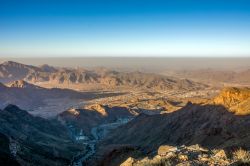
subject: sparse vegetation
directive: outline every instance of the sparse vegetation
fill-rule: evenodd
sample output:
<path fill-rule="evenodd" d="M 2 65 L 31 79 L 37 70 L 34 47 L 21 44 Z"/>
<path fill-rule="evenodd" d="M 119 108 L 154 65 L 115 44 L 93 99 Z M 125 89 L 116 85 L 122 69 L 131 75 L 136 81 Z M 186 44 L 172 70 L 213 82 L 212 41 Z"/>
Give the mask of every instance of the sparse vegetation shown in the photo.
<path fill-rule="evenodd" d="M 237 163 L 248 164 L 250 165 L 250 152 L 245 150 L 241 148 L 237 150 L 233 153 L 233 158 Z"/>
<path fill-rule="evenodd" d="M 173 165 L 169 159 L 159 159 L 159 160 L 147 163 L 143 163 L 142 165 L 147 166 L 172 166 Z"/>
<path fill-rule="evenodd" d="M 173 158 L 164 157 L 162 158 L 155 158 L 151 160 L 149 159 L 144 159 L 144 161 L 134 164 L 136 166 L 171 166 L 175 164 L 172 162 L 172 160 Z"/>
<path fill-rule="evenodd" d="M 195 145 L 187 146 L 183 145 L 181 146 L 177 146 L 176 149 L 168 150 L 166 148 L 166 153 L 164 154 L 162 153 L 157 155 L 152 158 L 144 157 L 146 158 L 129 159 L 125 161 L 122 165 L 123 166 L 162 166 L 183 165 L 208 165 L 229 166 L 227 165 L 234 166 L 250 166 L 250 152 L 246 150 L 241 149 L 241 148 L 232 153 L 232 155 L 227 157 L 226 155 L 226 151 L 222 149 L 218 149 L 214 150 L 205 149 L 197 144 Z"/>

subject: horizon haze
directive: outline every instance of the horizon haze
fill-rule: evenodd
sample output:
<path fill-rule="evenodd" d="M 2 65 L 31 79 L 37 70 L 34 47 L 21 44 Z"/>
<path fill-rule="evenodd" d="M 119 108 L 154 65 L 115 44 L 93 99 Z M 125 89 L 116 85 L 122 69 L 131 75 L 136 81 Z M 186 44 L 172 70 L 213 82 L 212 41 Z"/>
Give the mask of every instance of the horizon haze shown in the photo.
<path fill-rule="evenodd" d="M 181 70 L 206 69 L 223 70 L 244 70 L 250 68 L 250 57 L 240 58 L 234 57 L 236 58 L 207 58 L 209 57 L 203 58 L 192 57 L 188 58 L 186 57 L 181 58 L 167 57 L 81 57 L 57 57 L 45 58 L 41 57 L 37 58 L 4 58 L 0 57 L 0 62 L 11 61 L 19 62 L 20 63 L 38 66 L 46 64 L 57 67 L 75 67 L 73 68 L 80 67 L 84 68 L 103 67 L 112 69 L 121 69 L 140 70 L 144 70 L 148 72 L 160 71 L 168 69 Z"/>

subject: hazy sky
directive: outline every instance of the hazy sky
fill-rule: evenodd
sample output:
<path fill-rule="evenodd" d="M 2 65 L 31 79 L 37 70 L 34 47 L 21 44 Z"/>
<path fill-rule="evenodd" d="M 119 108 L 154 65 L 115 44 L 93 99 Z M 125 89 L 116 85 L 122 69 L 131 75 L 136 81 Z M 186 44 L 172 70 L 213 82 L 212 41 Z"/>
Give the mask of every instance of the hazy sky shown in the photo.
<path fill-rule="evenodd" d="M 162 56 L 250 56 L 250 0 L 157 0 L 49 0 L 0 0 L 0 57 L 47 56 L 94 56 L 151 56 L 155 55 Z"/>

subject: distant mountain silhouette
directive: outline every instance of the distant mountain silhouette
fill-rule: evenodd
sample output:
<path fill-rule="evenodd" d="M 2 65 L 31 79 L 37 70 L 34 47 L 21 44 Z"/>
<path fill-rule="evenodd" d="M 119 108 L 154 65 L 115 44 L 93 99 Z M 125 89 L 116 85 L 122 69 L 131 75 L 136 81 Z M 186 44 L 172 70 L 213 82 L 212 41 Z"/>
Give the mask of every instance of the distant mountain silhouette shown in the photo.
<path fill-rule="evenodd" d="M 230 70 L 223 70 L 207 69 L 179 70 L 171 71 L 171 73 L 168 72 L 170 71 L 162 72 L 165 73 L 167 75 L 172 75 L 179 78 L 186 78 L 197 81 L 207 83 L 211 83 L 217 85 L 220 83 L 234 83 L 242 85 L 247 84 L 249 85 L 250 79 L 250 68 L 238 71 Z"/>

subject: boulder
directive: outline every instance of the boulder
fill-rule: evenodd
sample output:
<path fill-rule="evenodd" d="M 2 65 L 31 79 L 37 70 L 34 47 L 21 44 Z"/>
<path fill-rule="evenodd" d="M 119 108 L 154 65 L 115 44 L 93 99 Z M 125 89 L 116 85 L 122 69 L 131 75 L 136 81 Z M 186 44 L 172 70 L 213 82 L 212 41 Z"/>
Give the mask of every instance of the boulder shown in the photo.
<path fill-rule="evenodd" d="M 188 161 L 188 159 L 189 159 L 187 155 L 183 154 L 179 154 L 178 157 L 179 160 L 184 161 Z"/>
<path fill-rule="evenodd" d="M 217 158 L 223 159 L 227 159 L 227 156 L 224 150 L 220 150 L 216 153 L 215 153 L 214 157 Z"/>
<path fill-rule="evenodd" d="M 131 157 L 129 157 L 126 161 L 121 164 L 120 166 L 132 166 L 135 161 L 135 159 Z"/>
<path fill-rule="evenodd" d="M 158 150 L 158 155 L 166 155 L 167 153 L 177 151 L 177 147 L 167 145 L 163 145 L 159 147 Z"/>

